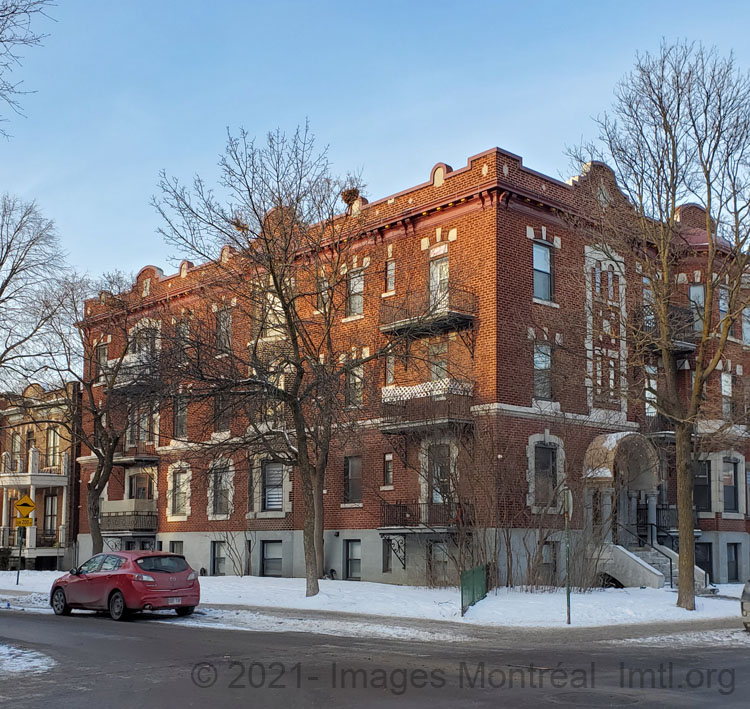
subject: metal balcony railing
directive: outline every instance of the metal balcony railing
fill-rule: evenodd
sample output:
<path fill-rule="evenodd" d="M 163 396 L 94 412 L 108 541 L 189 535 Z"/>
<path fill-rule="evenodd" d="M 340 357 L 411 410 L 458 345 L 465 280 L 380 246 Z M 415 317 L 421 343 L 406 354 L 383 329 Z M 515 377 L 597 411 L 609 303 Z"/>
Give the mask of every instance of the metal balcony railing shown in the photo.
<path fill-rule="evenodd" d="M 100 527 L 102 532 L 125 531 L 155 531 L 157 528 L 158 518 L 156 512 L 129 512 L 117 513 L 112 512 L 108 513 L 102 513 L 100 520 Z"/>
<path fill-rule="evenodd" d="M 395 296 L 382 301 L 380 309 L 380 331 L 385 332 L 410 332 L 417 336 L 429 332 L 463 327 L 471 323 L 477 315 L 478 301 L 476 294 L 466 289 L 451 285 L 437 291 L 422 291 L 408 292 L 402 297 Z"/>
<path fill-rule="evenodd" d="M 474 522 L 474 513 L 473 506 L 467 503 L 451 502 L 426 502 L 408 501 L 391 503 L 383 501 L 381 505 L 381 512 L 380 527 L 417 527 L 438 528 L 471 526 Z"/>
<path fill-rule="evenodd" d="M 45 453 L 39 455 L 39 470 L 47 474 L 63 474 L 62 465 L 62 453 L 59 452 L 55 453 Z"/>
<path fill-rule="evenodd" d="M 468 424 L 472 422 L 471 408 L 473 401 L 473 383 L 454 379 L 443 379 L 406 387 L 391 387 L 382 389 L 381 410 L 381 428 L 404 426 L 411 428 L 422 425 L 455 424 Z"/>
<path fill-rule="evenodd" d="M 673 343 L 681 343 L 692 345 L 700 335 L 700 331 L 697 329 L 695 316 L 691 308 L 673 305 L 668 305 L 667 317 L 670 333 L 670 338 Z M 636 322 L 648 339 L 656 340 L 659 336 L 659 330 L 657 317 L 654 306 L 644 305 L 638 313 Z"/>

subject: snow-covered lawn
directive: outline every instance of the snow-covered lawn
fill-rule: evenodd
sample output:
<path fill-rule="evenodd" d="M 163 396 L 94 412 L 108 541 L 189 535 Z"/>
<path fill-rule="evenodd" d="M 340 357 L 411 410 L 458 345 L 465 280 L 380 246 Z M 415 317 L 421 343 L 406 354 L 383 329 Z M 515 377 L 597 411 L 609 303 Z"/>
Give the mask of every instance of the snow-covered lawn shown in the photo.
<path fill-rule="evenodd" d="M 631 638 L 619 640 L 607 641 L 608 644 L 645 646 L 656 647 L 688 647 L 692 648 L 709 647 L 737 647 L 750 649 L 750 633 L 743 630 L 717 630 L 682 633 L 669 635 L 646 637 Z"/>
<path fill-rule="evenodd" d="M 202 607 L 209 616 L 215 603 L 280 609 L 317 610 L 353 613 L 362 616 L 385 616 L 397 618 L 456 621 L 474 625 L 536 627 L 562 627 L 565 623 L 565 594 L 562 590 L 530 593 L 517 590 L 498 589 L 470 610 L 461 619 L 459 591 L 455 588 L 439 589 L 362 582 L 320 581 L 320 595 L 306 599 L 304 579 L 226 576 L 201 578 Z M 582 627 L 739 617 L 738 601 L 700 596 L 696 601 L 697 611 L 690 612 L 676 607 L 676 592 L 669 590 L 631 588 L 602 590 L 572 594 L 572 625 Z M 18 604 L 38 607 L 46 605 L 48 591 L 60 572 L 21 572 L 21 585 L 15 587 L 15 572 L 0 572 L 0 599 L 12 597 L 15 589 L 35 592 L 25 602 L 19 597 Z M 720 587 L 720 593 L 738 598 L 742 587 L 738 584 Z M 231 616 L 222 614 L 221 622 L 231 622 Z"/>
<path fill-rule="evenodd" d="M 30 650 L 7 645 L 0 643 L 0 678 L 10 675 L 23 674 L 31 673 L 36 674 L 45 672 L 49 670 L 56 664 L 54 660 L 48 656 L 38 652 Z"/>

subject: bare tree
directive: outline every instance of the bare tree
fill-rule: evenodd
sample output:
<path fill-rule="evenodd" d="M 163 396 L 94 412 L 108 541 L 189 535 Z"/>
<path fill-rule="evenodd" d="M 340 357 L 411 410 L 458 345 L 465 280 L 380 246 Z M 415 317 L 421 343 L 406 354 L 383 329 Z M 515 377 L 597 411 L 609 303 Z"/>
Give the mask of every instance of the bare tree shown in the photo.
<path fill-rule="evenodd" d="M 0 199 L 0 370 L 7 382 L 26 379 L 40 365 L 36 356 L 39 346 L 38 340 L 48 330 L 51 319 L 59 306 L 49 285 L 64 272 L 63 257 L 53 222 L 44 217 L 36 205 L 5 194 Z"/>
<path fill-rule="evenodd" d="M 93 553 L 101 552 L 103 545 L 100 523 L 100 500 L 120 456 L 124 455 L 126 439 L 135 444 L 148 432 L 153 433 L 154 422 L 162 396 L 160 363 L 157 345 L 160 333 L 141 319 L 139 308 L 142 299 L 132 291 L 132 280 L 120 273 L 110 273 L 97 280 L 71 273 L 57 283 L 55 294 L 57 309 L 43 340 L 45 348 L 39 352 L 47 360 L 40 373 L 46 382 L 65 391 L 70 400 L 64 403 L 72 410 L 79 411 L 80 424 L 69 431 L 96 460 L 94 469 L 86 481 L 88 521 L 92 537 Z"/>
<path fill-rule="evenodd" d="M 629 396 L 646 401 L 674 428 L 677 479 L 680 551 L 678 606 L 694 610 L 694 564 L 692 459 L 700 418 L 705 415 L 706 387 L 727 353 L 727 341 L 748 300 L 742 286 L 748 263 L 750 189 L 750 78 L 739 71 L 732 56 L 725 58 L 699 45 L 684 42 L 662 46 L 658 53 L 638 56 L 634 69 L 617 86 L 612 111 L 598 120 L 599 142 L 575 153 L 584 174 L 578 185 L 590 187 L 579 226 L 596 245 L 622 262 L 622 270 L 609 278 L 629 277 L 631 283 L 642 280 L 643 302 L 629 304 L 640 317 L 625 317 L 626 308 L 610 309 L 606 319 L 617 333 L 626 332 L 632 366 L 639 369 L 660 367 L 659 373 L 630 383 Z M 607 190 L 594 158 L 609 164 L 627 200 Z M 703 298 L 690 300 L 683 272 L 698 269 L 702 272 Z M 695 202 L 706 211 L 698 225 L 689 223 L 681 206 Z M 692 371 L 692 381 L 685 382 L 685 371 Z"/>
<path fill-rule="evenodd" d="M 380 307 L 381 276 L 371 277 L 377 267 L 371 260 L 365 229 L 366 201 L 360 194 L 361 182 L 355 177 L 334 178 L 325 151 L 317 152 L 307 126 L 291 136 L 273 132 L 262 145 L 254 142 L 244 132 L 230 137 L 220 163 L 222 200 L 197 177 L 190 189 L 162 174 L 161 197 L 153 202 L 165 221 L 162 232 L 168 242 L 212 265 L 204 271 L 203 303 L 213 300 L 212 312 L 196 313 L 192 320 L 188 364 L 178 373 L 181 383 L 190 382 L 191 397 L 214 396 L 214 413 L 221 417 L 229 406 L 231 420 L 242 422 L 223 443 L 212 443 L 213 450 L 260 451 L 269 459 L 298 473 L 304 510 L 303 532 L 308 596 L 318 593 L 318 578 L 323 575 L 323 479 L 334 441 L 344 438 L 379 400 L 377 391 L 382 362 L 408 337 L 404 331 L 384 341 L 372 341 L 372 331 L 361 321 L 364 311 Z M 413 327 L 430 314 L 426 310 L 410 321 Z M 240 346 L 228 336 L 238 331 L 244 339 Z"/>
<path fill-rule="evenodd" d="M 10 76 L 14 69 L 21 65 L 21 56 L 19 52 L 24 48 L 39 45 L 46 35 L 41 34 L 32 29 L 32 22 L 37 15 L 46 15 L 45 11 L 51 6 L 50 0 L 0 0 L 0 100 L 10 107 L 15 113 L 20 114 L 19 97 L 25 93 L 20 87 L 20 82 L 14 82 Z M 0 135 L 7 134 L 0 128 Z"/>

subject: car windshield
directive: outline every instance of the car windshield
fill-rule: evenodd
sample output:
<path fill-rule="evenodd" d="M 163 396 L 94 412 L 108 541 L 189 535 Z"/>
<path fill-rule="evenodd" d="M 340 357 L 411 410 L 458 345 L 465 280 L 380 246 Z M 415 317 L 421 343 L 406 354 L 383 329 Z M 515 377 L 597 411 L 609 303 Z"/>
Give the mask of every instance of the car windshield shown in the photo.
<path fill-rule="evenodd" d="M 190 568 L 184 558 L 180 556 L 151 556 L 138 559 L 136 563 L 143 571 L 156 572 L 173 573 L 185 571 Z"/>

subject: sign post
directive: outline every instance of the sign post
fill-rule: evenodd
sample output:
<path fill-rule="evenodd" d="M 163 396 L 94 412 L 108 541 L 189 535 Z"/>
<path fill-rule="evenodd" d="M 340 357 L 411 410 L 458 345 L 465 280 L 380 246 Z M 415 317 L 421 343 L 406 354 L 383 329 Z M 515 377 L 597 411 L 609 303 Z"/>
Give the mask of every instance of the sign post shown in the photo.
<path fill-rule="evenodd" d="M 572 492 L 568 489 L 563 490 L 564 510 L 565 536 L 566 581 L 566 624 L 571 625 L 571 597 L 570 574 L 570 545 L 569 522 L 572 511 Z"/>
<path fill-rule="evenodd" d="M 20 584 L 20 572 L 22 560 L 22 551 L 25 538 L 25 528 L 31 527 L 33 521 L 30 517 L 31 512 L 36 508 L 34 501 L 27 495 L 25 495 L 15 502 L 14 506 L 19 515 L 14 521 L 19 539 L 17 575 L 16 586 Z"/>

